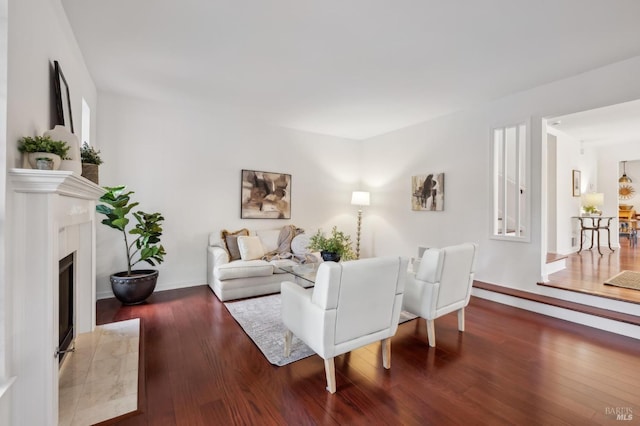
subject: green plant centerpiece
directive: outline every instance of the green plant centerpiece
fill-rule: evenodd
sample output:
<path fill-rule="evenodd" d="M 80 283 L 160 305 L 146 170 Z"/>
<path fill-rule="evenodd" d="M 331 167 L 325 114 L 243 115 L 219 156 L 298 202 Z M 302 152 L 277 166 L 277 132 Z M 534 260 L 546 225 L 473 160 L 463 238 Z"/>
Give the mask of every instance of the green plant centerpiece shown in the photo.
<path fill-rule="evenodd" d="M 37 136 L 33 137 L 27 136 L 22 138 L 18 142 L 18 150 L 27 156 L 29 162 L 32 168 L 37 168 L 37 159 L 50 158 L 54 164 L 53 168 L 58 169 L 62 159 L 69 159 L 67 155 L 70 148 L 66 142 L 53 140 L 50 136 Z"/>
<path fill-rule="evenodd" d="M 98 185 L 99 183 L 99 173 L 98 166 L 104 163 L 100 156 L 100 151 L 93 148 L 87 142 L 83 142 L 80 150 L 82 167 L 82 176 Z"/>
<path fill-rule="evenodd" d="M 341 231 L 338 231 L 336 225 L 332 229 L 330 236 L 326 237 L 320 228 L 310 239 L 308 247 L 311 251 L 320 251 L 324 261 L 331 261 L 350 260 L 355 259 L 355 255 L 352 249 L 351 244 L 352 244 L 350 236 Z"/>
<path fill-rule="evenodd" d="M 140 203 L 131 201 L 131 195 L 134 191 L 127 191 L 125 185 L 115 187 L 104 187 L 106 193 L 99 199 L 103 204 L 96 205 L 96 211 L 106 216 L 102 223 L 121 232 L 123 236 L 127 260 L 127 271 L 121 272 L 111 275 L 111 283 L 114 294 L 118 300 L 125 304 L 136 304 L 144 302 L 154 291 L 159 271 L 152 269 L 133 270 L 133 266 L 141 262 L 145 262 L 153 266 L 163 262 L 166 251 L 159 241 L 163 231 L 161 224 L 165 218 L 159 213 L 146 213 L 142 211 L 131 212 Z M 132 228 L 128 229 L 130 213 L 137 221 Z M 133 236 L 130 242 L 128 235 Z"/>
<path fill-rule="evenodd" d="M 590 205 L 588 206 L 583 206 L 583 210 L 585 214 L 593 216 L 600 215 L 601 213 L 599 209 L 595 206 Z"/>

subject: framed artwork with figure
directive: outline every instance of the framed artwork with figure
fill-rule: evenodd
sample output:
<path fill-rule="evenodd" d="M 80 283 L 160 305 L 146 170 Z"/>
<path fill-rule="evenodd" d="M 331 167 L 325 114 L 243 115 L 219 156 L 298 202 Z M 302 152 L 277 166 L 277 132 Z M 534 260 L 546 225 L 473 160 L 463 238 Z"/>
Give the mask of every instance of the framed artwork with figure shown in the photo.
<path fill-rule="evenodd" d="M 291 219 L 291 175 L 283 173 L 269 172 L 250 170 L 242 170 L 241 189 L 241 219 Z"/>
<path fill-rule="evenodd" d="M 444 211 L 444 173 L 428 173 L 422 175 L 412 176 L 411 182 L 412 190 L 411 204 L 414 211 Z"/>
<path fill-rule="evenodd" d="M 579 197 L 581 194 L 581 172 L 578 170 L 573 170 L 572 173 L 572 193 L 573 197 Z"/>

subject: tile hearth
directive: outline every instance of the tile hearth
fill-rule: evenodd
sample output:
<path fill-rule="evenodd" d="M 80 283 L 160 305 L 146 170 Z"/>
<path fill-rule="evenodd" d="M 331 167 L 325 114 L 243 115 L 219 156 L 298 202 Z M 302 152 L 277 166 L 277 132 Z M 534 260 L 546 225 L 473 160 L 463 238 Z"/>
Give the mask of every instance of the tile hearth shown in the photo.
<path fill-rule="evenodd" d="M 140 319 L 133 319 L 96 327 L 94 332 L 81 334 L 76 337 L 75 344 L 76 350 L 64 361 L 59 378 L 59 426 L 90 425 L 122 415 L 136 410 L 138 403 L 138 376 Z"/>

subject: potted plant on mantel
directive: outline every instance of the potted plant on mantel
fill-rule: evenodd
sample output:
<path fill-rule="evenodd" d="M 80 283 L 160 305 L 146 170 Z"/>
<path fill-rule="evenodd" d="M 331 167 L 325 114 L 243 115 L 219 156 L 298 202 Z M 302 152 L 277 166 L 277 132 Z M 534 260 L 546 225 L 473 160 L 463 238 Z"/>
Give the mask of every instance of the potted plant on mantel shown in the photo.
<path fill-rule="evenodd" d="M 87 179 L 95 183 L 95 184 L 99 184 L 99 173 L 98 166 L 102 164 L 103 162 L 100 156 L 100 150 L 97 151 L 86 142 L 83 142 L 80 152 L 81 155 L 82 171 L 81 175 Z"/>
<path fill-rule="evenodd" d="M 27 155 L 29 163 L 32 168 L 36 169 L 38 159 L 49 158 L 53 163 L 53 169 L 57 170 L 60 166 L 62 160 L 67 158 L 69 147 L 67 143 L 63 141 L 55 141 L 49 136 L 34 136 L 36 137 L 25 136 L 18 141 L 18 150 L 22 153 Z"/>
<path fill-rule="evenodd" d="M 127 191 L 125 185 L 115 187 L 103 187 L 107 191 L 99 200 L 105 204 L 96 205 L 96 211 L 107 216 L 102 223 L 123 233 L 128 265 L 127 271 L 115 273 L 110 277 L 112 289 L 116 298 L 124 304 L 130 305 L 144 302 L 153 292 L 157 283 L 158 271 L 153 269 L 133 270 L 133 266 L 143 261 L 153 266 L 164 262 L 165 248 L 159 243 L 162 232 L 161 224 L 164 219 L 160 213 L 146 213 L 142 211 L 131 212 L 137 222 L 133 228 L 127 231 L 127 226 L 131 220 L 126 216 L 140 203 L 131 201 L 129 196 L 135 192 Z M 128 234 L 136 237 L 131 243 L 128 239 Z"/>
<path fill-rule="evenodd" d="M 351 260 L 355 258 L 351 245 L 352 243 L 349 235 L 344 234 L 342 231 L 338 231 L 336 226 L 333 226 L 330 237 L 326 237 L 320 229 L 310 238 L 308 248 L 312 251 L 320 251 L 324 261 L 333 261 L 337 262 L 341 260 Z"/>

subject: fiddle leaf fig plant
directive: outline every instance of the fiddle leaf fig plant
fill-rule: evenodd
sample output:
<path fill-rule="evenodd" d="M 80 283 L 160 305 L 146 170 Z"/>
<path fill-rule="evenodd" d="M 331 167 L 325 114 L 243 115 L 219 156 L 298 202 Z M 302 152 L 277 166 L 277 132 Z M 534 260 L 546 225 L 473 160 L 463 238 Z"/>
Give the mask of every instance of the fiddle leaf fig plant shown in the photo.
<path fill-rule="evenodd" d="M 96 206 L 96 211 L 107 216 L 100 222 L 123 233 L 127 259 L 127 270 L 128 276 L 132 276 L 132 267 L 138 263 L 143 261 L 153 266 L 164 262 L 165 248 L 159 243 L 163 230 L 161 225 L 164 218 L 160 213 L 146 213 L 142 211 L 131 212 L 133 208 L 140 204 L 136 202 L 131 202 L 131 195 L 135 192 L 126 190 L 126 186 L 119 186 L 115 187 L 103 187 L 107 191 L 99 200 L 104 203 Z M 132 229 L 127 230 L 130 220 L 129 216 L 130 212 L 137 222 Z M 134 237 L 133 241 L 129 243 L 128 234 Z"/>

